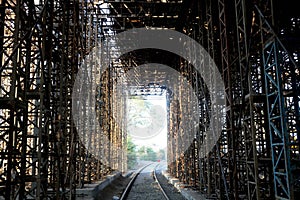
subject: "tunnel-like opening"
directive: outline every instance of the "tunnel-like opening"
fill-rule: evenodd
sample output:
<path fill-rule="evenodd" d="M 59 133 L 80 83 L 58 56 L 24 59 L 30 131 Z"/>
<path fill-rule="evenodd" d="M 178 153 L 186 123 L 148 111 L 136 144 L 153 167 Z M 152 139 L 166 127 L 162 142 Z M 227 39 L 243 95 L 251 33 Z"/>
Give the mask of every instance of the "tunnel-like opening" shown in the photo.
<path fill-rule="evenodd" d="M 121 56 L 120 59 L 112 63 L 105 72 L 101 74 L 102 83 L 99 88 L 97 101 L 101 103 L 101 107 L 98 107 L 99 113 L 108 112 L 112 112 L 113 120 L 123 132 L 119 134 L 127 139 L 122 150 L 127 150 L 123 163 L 126 159 L 126 168 L 132 168 L 137 161 L 145 159 L 149 159 L 153 161 L 164 160 L 168 161 L 169 166 L 173 165 L 180 156 L 184 155 L 188 148 L 193 145 L 195 139 L 198 133 L 199 123 L 201 123 L 202 129 L 208 126 L 210 104 L 203 105 L 210 100 L 207 87 L 205 84 L 198 87 L 203 80 L 198 71 L 184 59 L 172 53 L 161 50 L 148 49 L 131 52 L 126 55 Z M 101 125 L 106 123 L 101 121 L 107 118 L 98 117 Z M 156 59 L 161 60 L 164 59 L 161 63 L 155 63 Z M 175 140 L 181 134 L 181 141 Z M 156 156 L 149 156 L 149 152 L 153 155 L 155 152 Z M 203 107 L 199 111 L 199 105 Z M 166 149 L 172 149 L 169 153 Z M 189 66 L 188 70 L 184 67 Z"/>
<path fill-rule="evenodd" d="M 128 169 L 133 169 L 141 165 L 146 161 L 159 162 L 167 160 L 167 152 L 168 118 L 168 102 L 169 100 L 166 87 L 155 83 L 150 83 L 146 85 L 136 86 L 131 86 L 129 89 L 129 94 L 127 102 L 127 113 L 126 117 L 127 125 L 127 165 Z"/>
<path fill-rule="evenodd" d="M 155 96 L 154 93 L 166 91 L 166 107 L 167 113 L 163 115 L 167 117 L 167 153 L 166 151 L 168 169 L 173 172 L 178 171 L 178 167 L 194 161 L 184 157 L 197 158 L 196 162 L 213 148 L 218 136 L 211 134 L 206 134 L 212 121 L 210 116 L 212 108 L 217 109 L 223 109 L 223 107 L 212 106 L 215 102 L 211 102 L 211 86 L 216 83 L 213 70 L 219 71 L 204 54 L 199 58 L 186 46 L 182 43 L 184 49 L 183 54 L 160 49 L 147 48 L 129 51 L 136 48 L 129 47 L 128 51 L 120 49 L 122 42 L 113 39 L 95 49 L 86 59 L 82 71 L 83 80 L 88 84 L 92 83 L 92 91 L 95 87 L 95 93 L 88 93 L 85 87 L 80 86 L 82 92 L 79 98 L 88 100 L 82 105 L 89 108 L 78 119 L 83 125 L 86 117 L 95 117 L 85 121 L 89 123 L 94 120 L 95 130 L 79 130 L 78 132 L 83 135 L 83 143 L 87 145 L 90 152 L 99 156 L 104 168 L 109 167 L 109 169 L 123 172 L 128 170 L 131 164 L 128 152 L 128 147 L 131 142 L 128 138 L 132 139 L 128 130 L 128 113 L 129 99 L 135 99 L 135 101 L 145 102 L 145 97 Z M 188 182 L 198 179 L 199 174 L 195 173 L 190 177 L 185 177 Z M 199 70 L 193 59 L 208 61 L 201 64 L 202 68 Z M 86 135 L 89 131 L 96 135 L 90 142 Z M 149 123 L 147 117 L 140 117 L 139 123 Z M 213 128 L 218 128 L 219 124 L 214 124 Z M 169 40 L 174 40 L 174 37 L 168 37 Z M 222 99 L 224 101 L 224 95 L 219 95 Z M 209 144 L 205 141 L 214 141 Z M 179 44 L 182 39 L 178 38 Z M 92 113 L 95 107 L 96 112 Z"/>

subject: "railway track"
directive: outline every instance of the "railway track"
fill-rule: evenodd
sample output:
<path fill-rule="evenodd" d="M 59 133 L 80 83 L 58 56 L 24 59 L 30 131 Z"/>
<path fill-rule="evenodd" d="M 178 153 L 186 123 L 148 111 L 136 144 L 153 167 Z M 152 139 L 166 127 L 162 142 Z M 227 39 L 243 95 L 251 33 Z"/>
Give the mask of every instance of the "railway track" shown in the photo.
<path fill-rule="evenodd" d="M 159 164 L 157 163 L 151 163 L 139 169 L 133 176 L 133 177 L 125 189 L 120 199 L 121 200 L 145 199 L 149 199 L 158 200 L 156 199 L 164 200 L 162 199 L 168 200 L 170 199 L 166 193 L 162 186 L 159 182 L 159 180 L 157 177 L 156 169 L 158 168 Z"/>
<path fill-rule="evenodd" d="M 155 179 L 160 189 L 166 200 L 169 200 L 169 198 L 162 186 L 162 185 L 159 181 L 157 174 L 157 169 L 159 165 L 160 164 L 157 164 L 153 172 L 154 179 Z"/>

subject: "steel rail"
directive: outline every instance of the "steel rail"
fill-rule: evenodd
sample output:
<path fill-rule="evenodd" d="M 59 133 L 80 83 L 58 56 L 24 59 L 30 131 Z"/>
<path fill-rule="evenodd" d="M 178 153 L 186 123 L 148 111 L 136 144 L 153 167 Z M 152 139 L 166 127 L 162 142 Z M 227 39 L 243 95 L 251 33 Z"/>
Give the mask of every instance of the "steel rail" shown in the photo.
<path fill-rule="evenodd" d="M 120 198 L 120 200 L 124 200 L 127 199 L 127 198 L 134 183 L 134 182 L 139 174 L 147 167 L 153 164 L 154 163 L 149 163 L 151 164 L 148 164 L 144 166 L 137 170 L 133 177 L 128 184 L 122 194 Z"/>
<path fill-rule="evenodd" d="M 169 200 L 169 198 L 162 187 L 158 179 L 156 174 L 156 170 L 159 165 L 160 164 L 157 164 L 154 170 L 154 174 L 153 172 L 154 178 L 158 184 L 158 185 L 166 200 Z"/>

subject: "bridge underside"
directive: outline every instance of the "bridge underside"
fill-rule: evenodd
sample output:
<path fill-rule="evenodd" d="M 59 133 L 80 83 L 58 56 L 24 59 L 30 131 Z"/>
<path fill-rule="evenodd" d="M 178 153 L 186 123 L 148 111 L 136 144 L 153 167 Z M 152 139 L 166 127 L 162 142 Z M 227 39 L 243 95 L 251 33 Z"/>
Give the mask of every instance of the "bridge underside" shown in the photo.
<path fill-rule="evenodd" d="M 300 18 L 297 6 L 290 2 L 271 0 L 135 0 L 90 0 L 86 1 L 78 0 L 0 0 L 0 185 L 0 198 L 11 199 L 57 199 L 76 198 L 76 189 L 101 179 L 115 170 L 126 171 L 127 103 L 128 97 L 134 95 L 161 95 L 161 91 L 167 91 L 168 157 L 168 172 L 190 187 L 213 199 L 296 199 L 300 194 L 300 73 L 299 64 L 300 36 Z M 224 83 L 224 119 L 221 125 L 221 135 L 204 157 L 201 153 L 213 117 L 210 113 L 213 106 L 210 91 L 201 74 L 188 60 L 169 52 L 157 49 L 139 49 L 117 57 L 120 44 L 107 41 L 109 37 L 130 29 L 143 27 L 175 30 L 192 38 L 202 46 L 213 59 Z M 94 53 L 95 47 L 99 53 L 108 50 L 117 54 L 104 54 L 110 65 L 104 70 L 97 71 L 94 64 L 102 60 Z M 157 62 L 171 69 L 152 72 L 150 65 L 148 74 L 138 66 Z M 84 72 L 82 85 L 74 90 L 74 85 L 78 72 Z M 187 48 L 185 54 L 198 57 L 193 49 Z M 169 76 L 172 69 L 177 71 L 178 77 Z M 187 92 L 185 80 L 192 89 Z M 209 72 L 216 70 L 208 67 Z M 176 93 L 176 98 L 171 97 Z"/>

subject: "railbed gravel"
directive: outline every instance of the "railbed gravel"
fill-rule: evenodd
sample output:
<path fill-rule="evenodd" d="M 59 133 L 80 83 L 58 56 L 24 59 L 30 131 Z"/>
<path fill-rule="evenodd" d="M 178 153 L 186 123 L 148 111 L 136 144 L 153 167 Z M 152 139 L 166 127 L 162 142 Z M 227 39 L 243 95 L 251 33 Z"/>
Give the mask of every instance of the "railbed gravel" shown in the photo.
<path fill-rule="evenodd" d="M 164 175 L 162 174 L 160 170 L 157 170 L 156 173 L 157 178 L 159 181 L 162 187 L 169 198 L 171 200 L 186 200 L 176 188 L 170 183 L 168 181 Z"/>
<path fill-rule="evenodd" d="M 157 183 L 154 179 L 152 175 L 152 172 L 155 166 L 155 165 L 152 164 L 144 169 L 137 177 L 131 190 L 128 196 L 127 200 L 164 200 L 164 197 L 160 190 L 160 189 Z"/>

